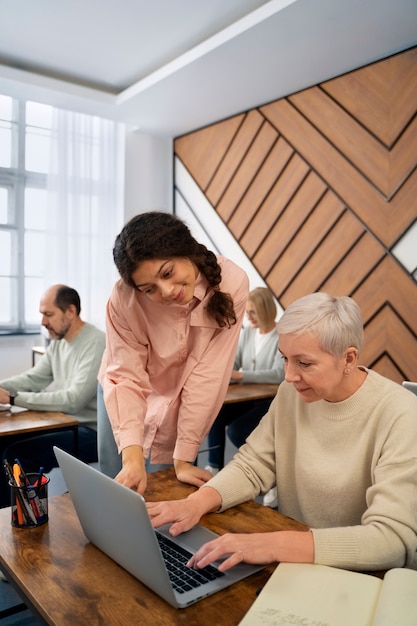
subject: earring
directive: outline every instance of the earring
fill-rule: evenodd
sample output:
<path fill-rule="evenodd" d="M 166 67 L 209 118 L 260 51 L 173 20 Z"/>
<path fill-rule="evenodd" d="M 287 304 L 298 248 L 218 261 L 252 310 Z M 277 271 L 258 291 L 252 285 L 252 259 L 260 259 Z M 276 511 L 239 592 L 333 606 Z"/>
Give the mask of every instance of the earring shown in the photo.
<path fill-rule="evenodd" d="M 349 368 L 348 368 L 344 370 L 344 375 L 345 377 L 349 376 L 350 370 Z"/>

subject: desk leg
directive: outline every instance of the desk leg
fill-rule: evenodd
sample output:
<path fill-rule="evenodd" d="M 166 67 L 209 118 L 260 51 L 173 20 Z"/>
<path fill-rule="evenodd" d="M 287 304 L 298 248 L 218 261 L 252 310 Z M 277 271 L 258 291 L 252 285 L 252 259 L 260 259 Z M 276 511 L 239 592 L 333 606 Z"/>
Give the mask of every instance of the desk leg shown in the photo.
<path fill-rule="evenodd" d="M 0 621 L 15 614 L 28 610 L 35 616 L 39 623 L 45 626 L 49 626 L 43 617 L 33 605 L 31 601 L 26 596 L 23 590 L 18 585 L 8 571 L 7 566 L 6 568 L 2 562 L 1 567 L 2 572 L 4 573 L 10 584 L 16 592 L 22 602 L 16 605 L 0 611 Z M 4 584 L 1 581 L 0 584 Z"/>
<path fill-rule="evenodd" d="M 14 615 L 23 611 L 27 610 L 29 608 L 23 603 L 21 603 L 14 606 L 4 609 L 0 611 L 0 621 L 6 618 Z"/>

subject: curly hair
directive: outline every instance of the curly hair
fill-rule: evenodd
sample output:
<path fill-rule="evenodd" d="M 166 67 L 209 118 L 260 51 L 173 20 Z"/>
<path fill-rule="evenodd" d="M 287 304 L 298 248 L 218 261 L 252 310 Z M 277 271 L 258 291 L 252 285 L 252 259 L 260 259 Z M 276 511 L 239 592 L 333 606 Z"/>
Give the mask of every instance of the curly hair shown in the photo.
<path fill-rule="evenodd" d="M 221 278 L 221 269 L 217 261 L 216 255 L 194 239 L 185 223 L 173 215 L 163 212 L 151 211 L 133 217 L 124 227 L 116 238 L 113 250 L 113 258 L 122 280 L 128 285 L 136 289 L 132 276 L 140 263 L 146 260 L 157 259 L 188 258 L 206 278 L 213 291 L 207 306 L 207 312 L 221 327 L 234 325 L 237 321 L 232 298 L 229 294 L 222 292 L 220 288 Z"/>

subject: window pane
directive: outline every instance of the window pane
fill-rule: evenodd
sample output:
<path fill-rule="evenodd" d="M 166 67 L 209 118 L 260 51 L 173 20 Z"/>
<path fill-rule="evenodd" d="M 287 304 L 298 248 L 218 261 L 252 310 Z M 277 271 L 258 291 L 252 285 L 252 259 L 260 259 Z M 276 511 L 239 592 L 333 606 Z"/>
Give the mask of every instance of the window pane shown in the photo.
<path fill-rule="evenodd" d="M 2 295 L 0 299 L 0 324 L 7 325 L 17 325 L 17 320 L 13 318 L 13 312 L 18 308 L 13 305 L 13 289 L 16 294 L 17 286 L 17 280 L 6 277 L 0 277 L 0 291 Z"/>
<path fill-rule="evenodd" d="M 38 230 L 46 230 L 47 226 L 47 191 L 44 189 L 27 188 L 25 190 L 25 229 Z"/>
<path fill-rule="evenodd" d="M 25 323 L 32 326 L 35 325 L 40 326 L 41 318 L 39 311 L 40 299 L 43 293 L 43 280 L 40 278 L 25 278 Z"/>
<path fill-rule="evenodd" d="M 51 131 L 43 130 L 32 127 L 27 127 L 26 136 L 26 159 L 25 166 L 27 170 L 42 173 L 47 173 L 49 169 L 51 141 Z"/>
<path fill-rule="evenodd" d="M 12 138 L 11 125 L 7 122 L 0 122 L 0 167 L 11 168 L 11 154 Z"/>
<path fill-rule="evenodd" d="M 11 233 L 6 231 L 0 231 L 0 275 L 5 276 L 9 276 L 12 272 L 11 249 Z"/>
<path fill-rule="evenodd" d="M 34 102 L 28 101 L 26 104 L 26 124 L 32 126 L 36 126 L 40 128 L 48 129 L 52 129 L 52 114 L 53 110 L 52 106 L 42 104 Z"/>
<path fill-rule="evenodd" d="M 3 95 L 0 95 L 0 119 L 12 121 L 13 107 L 13 101 L 11 97 Z"/>
<path fill-rule="evenodd" d="M 94 143 L 91 148 L 91 175 L 94 180 L 100 180 L 100 164 L 101 166 L 100 159 L 101 153 L 100 146 L 96 143 Z"/>
<path fill-rule="evenodd" d="M 8 189 L 4 188 L 0 188 L 0 223 L 3 224 L 7 224 L 8 222 Z"/>
<path fill-rule="evenodd" d="M 29 231 L 25 233 L 25 265 L 24 270 L 25 276 L 34 277 L 42 277 L 44 273 L 44 269 L 46 236 L 45 233 L 38 233 Z"/>

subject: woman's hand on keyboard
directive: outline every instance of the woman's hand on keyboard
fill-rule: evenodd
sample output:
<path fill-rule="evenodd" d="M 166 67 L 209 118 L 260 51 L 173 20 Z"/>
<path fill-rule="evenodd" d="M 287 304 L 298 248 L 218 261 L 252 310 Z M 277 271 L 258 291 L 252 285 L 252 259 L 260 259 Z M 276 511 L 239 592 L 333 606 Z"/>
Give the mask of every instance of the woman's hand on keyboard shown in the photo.
<path fill-rule="evenodd" d="M 206 567 L 216 561 L 222 560 L 218 570 L 224 572 L 241 562 L 252 564 L 268 564 L 278 562 L 295 562 L 310 563 L 314 562 L 314 542 L 312 533 L 308 531 L 297 531 L 290 530 L 264 533 L 252 533 L 248 534 L 236 533 L 227 533 L 203 545 L 192 557 L 187 565 L 197 569 Z"/>
<path fill-rule="evenodd" d="M 152 502 L 147 502 L 146 506 L 154 529 L 168 523 L 172 524 L 169 531 L 172 536 L 175 536 L 190 529 L 198 523 L 204 514 L 218 510 L 221 504 L 220 494 L 215 489 L 208 487 L 204 488 L 192 494 L 185 499 L 168 501 Z"/>

